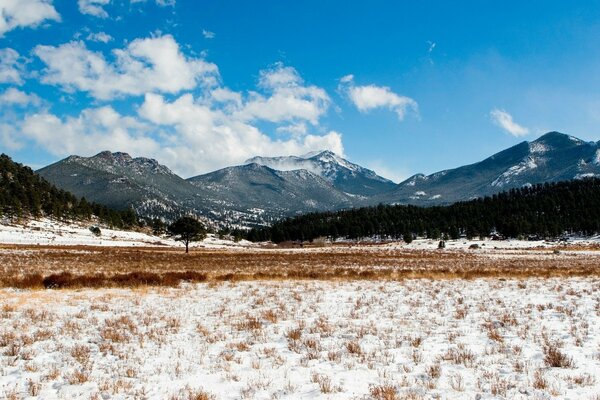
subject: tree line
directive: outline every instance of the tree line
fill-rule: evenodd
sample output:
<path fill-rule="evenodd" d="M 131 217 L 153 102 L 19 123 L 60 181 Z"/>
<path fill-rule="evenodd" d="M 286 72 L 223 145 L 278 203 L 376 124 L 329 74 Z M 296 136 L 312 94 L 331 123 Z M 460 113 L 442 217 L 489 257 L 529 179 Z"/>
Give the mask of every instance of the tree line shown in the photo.
<path fill-rule="evenodd" d="M 59 189 L 38 175 L 30 168 L 15 162 L 7 155 L 1 153 L 0 158 L 0 214 L 6 217 L 19 219 L 25 217 L 51 217 L 58 220 L 91 220 L 94 215 L 99 222 L 115 228 L 130 228 L 138 224 L 138 217 L 133 209 L 121 210 L 115 210 L 99 204 L 88 201 L 84 198 L 80 198 L 67 191 Z"/>
<path fill-rule="evenodd" d="M 576 233 L 584 235 L 592 235 L 600 232 L 600 179 L 589 178 L 581 180 L 540 184 L 514 189 L 490 196 L 443 206 L 421 207 L 406 205 L 385 205 L 332 212 L 312 213 L 282 220 L 266 228 L 253 229 L 247 233 L 247 239 L 254 241 L 272 241 L 278 243 L 286 241 L 311 241 L 319 237 L 355 239 L 374 237 L 411 240 L 415 236 L 433 238 L 488 237 L 494 234 L 512 238 L 527 236 L 557 237 L 566 233 Z"/>

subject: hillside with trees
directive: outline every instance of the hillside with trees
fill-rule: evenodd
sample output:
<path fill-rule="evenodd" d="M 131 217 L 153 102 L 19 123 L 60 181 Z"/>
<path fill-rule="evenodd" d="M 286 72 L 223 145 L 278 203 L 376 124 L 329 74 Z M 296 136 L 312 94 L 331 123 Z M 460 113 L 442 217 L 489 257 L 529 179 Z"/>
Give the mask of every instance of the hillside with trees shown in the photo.
<path fill-rule="evenodd" d="M 432 238 L 488 237 L 493 233 L 512 238 L 534 235 L 541 237 L 557 237 L 565 233 L 592 235 L 600 232 L 600 179 L 595 178 L 554 183 L 549 183 L 514 189 L 491 196 L 445 206 L 421 207 L 406 205 L 384 205 L 334 212 L 314 213 L 283 220 L 267 228 L 251 230 L 248 234 L 248 239 L 254 241 L 272 240 L 277 243 L 285 241 L 310 241 L 319 237 L 356 239 L 371 237 L 398 239 L 416 236 Z"/>
<path fill-rule="evenodd" d="M 102 205 L 90 202 L 83 198 L 79 198 L 67 191 L 59 189 L 35 173 L 29 168 L 13 161 L 9 156 L 2 154 L 0 158 L 0 214 L 11 219 L 20 219 L 26 217 L 47 217 L 59 220 L 91 220 L 94 215 L 99 222 L 115 228 L 127 228 L 138 224 L 138 220 L 134 211 L 130 209 L 124 210 L 114 210 Z"/>

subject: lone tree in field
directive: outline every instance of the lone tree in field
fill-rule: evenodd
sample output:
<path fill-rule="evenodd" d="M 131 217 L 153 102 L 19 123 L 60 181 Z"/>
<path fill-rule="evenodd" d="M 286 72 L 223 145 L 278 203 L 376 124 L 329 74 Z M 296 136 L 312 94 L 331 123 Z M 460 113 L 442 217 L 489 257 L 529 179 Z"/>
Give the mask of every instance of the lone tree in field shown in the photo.
<path fill-rule="evenodd" d="M 196 219 L 188 216 L 179 218 L 168 227 L 168 231 L 176 240 L 184 242 L 186 249 L 187 254 L 190 241 L 200 241 L 206 237 L 206 230 L 203 224 Z"/>

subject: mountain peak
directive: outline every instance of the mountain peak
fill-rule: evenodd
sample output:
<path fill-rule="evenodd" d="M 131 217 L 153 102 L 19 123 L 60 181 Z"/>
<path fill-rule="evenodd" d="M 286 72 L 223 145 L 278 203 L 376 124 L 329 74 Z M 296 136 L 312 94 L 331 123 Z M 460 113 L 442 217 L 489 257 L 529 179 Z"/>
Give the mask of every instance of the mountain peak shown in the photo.
<path fill-rule="evenodd" d="M 547 145 L 553 147 L 568 147 L 577 146 L 585 143 L 585 142 L 575 137 L 556 131 L 552 131 L 545 134 L 541 136 L 537 139 L 530 143 L 532 143 Z"/>

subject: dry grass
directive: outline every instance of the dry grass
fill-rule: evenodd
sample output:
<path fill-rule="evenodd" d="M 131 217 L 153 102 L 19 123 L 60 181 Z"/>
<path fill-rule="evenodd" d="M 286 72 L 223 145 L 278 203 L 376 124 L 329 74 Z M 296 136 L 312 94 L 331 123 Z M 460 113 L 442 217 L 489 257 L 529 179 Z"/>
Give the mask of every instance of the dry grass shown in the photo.
<path fill-rule="evenodd" d="M 152 248 L 116 248 L 75 246 L 71 247 L 33 246 L 0 246 L 0 286 L 20 288 L 53 288 L 175 286 L 182 282 L 265 280 L 395 280 L 427 278 L 432 279 L 521 278 L 582 277 L 600 276 L 600 267 L 595 256 L 571 254 L 557 256 L 550 252 L 537 249 L 507 252 L 508 257 L 490 257 L 484 253 L 457 251 L 380 250 L 367 247 L 357 248 L 336 247 L 323 249 L 293 250 L 272 249 L 216 250 L 196 250 L 187 255 L 178 249 Z M 466 308 L 457 308 L 457 317 L 466 317 Z"/>

